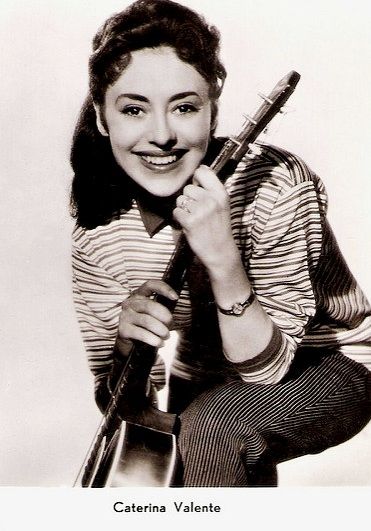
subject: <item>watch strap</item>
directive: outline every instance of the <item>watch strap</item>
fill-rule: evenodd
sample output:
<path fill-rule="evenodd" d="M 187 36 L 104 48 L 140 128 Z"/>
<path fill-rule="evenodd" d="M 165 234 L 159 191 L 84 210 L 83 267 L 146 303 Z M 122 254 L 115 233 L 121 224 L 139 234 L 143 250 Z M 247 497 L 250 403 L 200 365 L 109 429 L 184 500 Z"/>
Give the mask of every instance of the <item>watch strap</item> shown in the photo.
<path fill-rule="evenodd" d="M 226 315 L 239 316 L 243 314 L 247 307 L 248 308 L 253 303 L 256 298 L 254 291 L 252 291 L 248 298 L 243 302 L 237 302 L 235 303 L 228 309 L 221 308 L 219 305 L 217 305 L 218 309 L 222 314 Z"/>

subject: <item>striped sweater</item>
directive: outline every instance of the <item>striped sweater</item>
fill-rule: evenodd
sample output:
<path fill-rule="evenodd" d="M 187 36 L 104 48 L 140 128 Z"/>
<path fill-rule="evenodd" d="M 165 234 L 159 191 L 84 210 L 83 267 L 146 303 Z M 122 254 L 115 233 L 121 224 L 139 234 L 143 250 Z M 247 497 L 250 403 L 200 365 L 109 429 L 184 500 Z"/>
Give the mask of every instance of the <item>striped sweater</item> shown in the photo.
<path fill-rule="evenodd" d="M 259 301 L 276 325 L 276 330 L 271 345 L 252 362 L 237 364 L 233 367 L 244 381 L 267 384 L 278 382 L 285 374 L 299 346 L 327 347 L 339 350 L 371 367 L 371 307 L 345 263 L 326 219 L 327 197 L 322 182 L 301 159 L 277 147 L 262 145 L 260 154 L 253 159 L 244 159 L 226 182 L 226 188 L 230 197 L 232 230 L 250 281 Z M 76 226 L 73 232 L 73 284 L 75 304 L 90 367 L 94 375 L 97 387 L 108 376 L 112 366 L 112 352 L 115 341 L 121 304 L 130 293 L 148 279 L 160 279 L 175 247 L 176 231 L 167 225 L 151 238 L 146 230 L 135 200 L 131 209 L 106 225 L 89 230 Z M 191 326 L 192 314 L 188 283 L 184 287 L 174 313 L 173 325 L 180 333 L 179 351 L 173 362 L 172 373 L 187 379 L 208 377 L 210 369 L 210 356 L 207 364 L 188 354 L 198 346 L 192 344 Z M 164 377 L 163 364 L 159 356 L 150 377 L 160 386 Z M 222 356 L 214 356 L 215 373 L 224 370 Z"/>

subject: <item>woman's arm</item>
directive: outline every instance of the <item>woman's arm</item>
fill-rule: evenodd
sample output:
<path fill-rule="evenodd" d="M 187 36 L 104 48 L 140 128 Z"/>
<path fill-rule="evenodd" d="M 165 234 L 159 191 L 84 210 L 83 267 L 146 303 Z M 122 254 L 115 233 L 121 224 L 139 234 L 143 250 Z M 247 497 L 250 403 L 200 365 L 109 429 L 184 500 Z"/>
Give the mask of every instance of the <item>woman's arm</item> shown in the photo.
<path fill-rule="evenodd" d="M 174 217 L 181 225 L 189 243 L 193 251 L 204 264 L 208 272 L 216 303 L 219 307 L 227 309 L 237 302 L 244 302 L 252 294 L 252 286 L 244 269 L 238 249 L 232 234 L 230 216 L 229 197 L 224 187 L 209 168 L 202 166 L 195 172 L 195 184 L 185 186 L 184 195 L 179 197 L 177 205 L 181 205 L 185 196 L 187 200 L 187 210 L 177 207 L 174 211 Z M 218 311 L 219 323 L 222 337 L 224 350 L 228 358 L 234 362 L 241 362 L 254 357 L 262 352 L 268 345 L 272 337 L 274 324 L 263 308 L 256 299 L 239 317 L 224 315 Z"/>
<path fill-rule="evenodd" d="M 103 412 L 110 398 L 110 390 L 126 362 L 126 358 L 131 347 L 131 342 L 120 337 L 119 330 L 122 315 L 129 306 L 130 292 L 128 286 L 119 282 L 106 268 L 102 257 L 101 242 L 98 236 L 90 238 L 84 229 L 76 227 L 73 234 L 72 264 L 74 301 L 81 332 L 88 358 L 89 367 L 95 378 L 95 397 L 98 405 Z M 160 389 L 164 385 L 165 371 L 162 359 L 158 356 L 150 377 L 156 388 Z M 133 299 L 142 297 L 138 294 Z"/>
<path fill-rule="evenodd" d="M 236 365 L 244 379 L 266 383 L 277 381 L 286 373 L 309 318 L 314 314 L 315 304 L 310 275 L 313 258 L 313 243 L 318 257 L 321 244 L 321 221 L 317 206 L 317 200 L 312 181 L 308 178 L 301 184 L 292 183 L 285 191 L 276 186 L 274 193 L 269 190 L 261 206 L 266 218 L 263 231 L 259 236 L 259 222 L 253 227 L 254 245 L 248 268 L 242 262 L 239 251 L 232 235 L 228 195 L 214 174 L 207 167 L 202 167 L 195 173 L 196 185 L 185 186 L 184 195 L 180 197 L 178 204 L 182 205 L 186 196 L 186 210 L 178 207 L 173 213 L 181 225 L 193 250 L 203 263 L 208 271 L 216 303 L 220 308 L 227 309 L 237 302 L 244 302 L 254 290 L 257 296 L 241 315 L 225 315 L 218 310 L 219 325 L 226 357 Z"/>

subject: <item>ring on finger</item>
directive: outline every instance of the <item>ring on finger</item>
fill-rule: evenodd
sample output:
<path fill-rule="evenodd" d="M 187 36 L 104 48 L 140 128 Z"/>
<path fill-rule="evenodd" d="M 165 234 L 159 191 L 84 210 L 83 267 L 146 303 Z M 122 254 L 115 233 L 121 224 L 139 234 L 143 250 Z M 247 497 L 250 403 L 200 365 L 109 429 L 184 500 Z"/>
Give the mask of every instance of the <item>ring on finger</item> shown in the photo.
<path fill-rule="evenodd" d="M 181 196 L 178 201 L 178 207 L 187 212 L 190 213 L 189 205 L 192 200 L 191 198 L 185 196 Z"/>

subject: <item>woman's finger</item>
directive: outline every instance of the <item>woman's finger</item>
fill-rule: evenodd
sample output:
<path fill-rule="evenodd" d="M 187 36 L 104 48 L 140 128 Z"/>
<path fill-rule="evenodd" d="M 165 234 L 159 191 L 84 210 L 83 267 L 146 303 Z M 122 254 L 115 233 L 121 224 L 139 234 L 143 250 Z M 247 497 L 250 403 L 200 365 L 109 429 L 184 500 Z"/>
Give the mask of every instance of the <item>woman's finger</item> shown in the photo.
<path fill-rule="evenodd" d="M 137 340 L 145 343 L 151 346 L 158 348 L 162 347 L 164 344 L 164 339 L 160 337 L 148 330 L 144 328 L 132 325 L 128 331 L 121 332 L 123 331 L 119 330 L 119 335 L 123 338 L 133 340 Z"/>
<path fill-rule="evenodd" d="M 164 324 L 160 321 L 150 315 L 146 314 L 135 314 L 131 320 L 121 320 L 119 327 L 119 331 L 121 338 L 127 338 L 134 339 L 133 334 L 137 328 L 141 328 L 160 338 L 166 340 L 169 336 L 169 328 Z"/>
<path fill-rule="evenodd" d="M 192 223 L 192 219 L 190 216 L 190 212 L 183 209 L 184 208 L 176 207 L 173 211 L 173 216 L 175 220 L 176 221 L 180 224 L 183 229 L 187 230 L 191 227 Z"/>
<path fill-rule="evenodd" d="M 200 186 L 206 190 L 225 193 L 225 189 L 223 185 L 214 172 L 207 166 L 201 165 L 195 171 L 193 179 L 193 183 Z"/>
<path fill-rule="evenodd" d="M 147 281 L 134 291 L 133 294 L 143 295 L 143 296 L 147 297 L 151 296 L 155 293 L 163 296 L 173 300 L 177 300 L 178 298 L 176 291 L 171 288 L 168 284 L 161 280 L 151 280 Z"/>
<path fill-rule="evenodd" d="M 178 196 L 176 200 L 176 203 L 177 207 L 188 213 L 192 212 L 195 202 L 196 201 L 187 195 L 181 194 L 183 195 Z"/>
<path fill-rule="evenodd" d="M 136 314 L 148 315 L 164 324 L 164 325 L 169 326 L 172 320 L 172 314 L 166 307 L 161 304 L 146 297 L 134 295 L 122 303 L 122 309 L 127 312 L 127 311 L 132 312 L 128 315 L 127 319 L 134 323 L 136 318 Z"/>
<path fill-rule="evenodd" d="M 202 201 L 205 196 L 205 194 L 208 194 L 206 190 L 200 186 L 193 184 L 189 184 L 184 187 L 183 191 L 183 195 L 197 201 Z"/>

